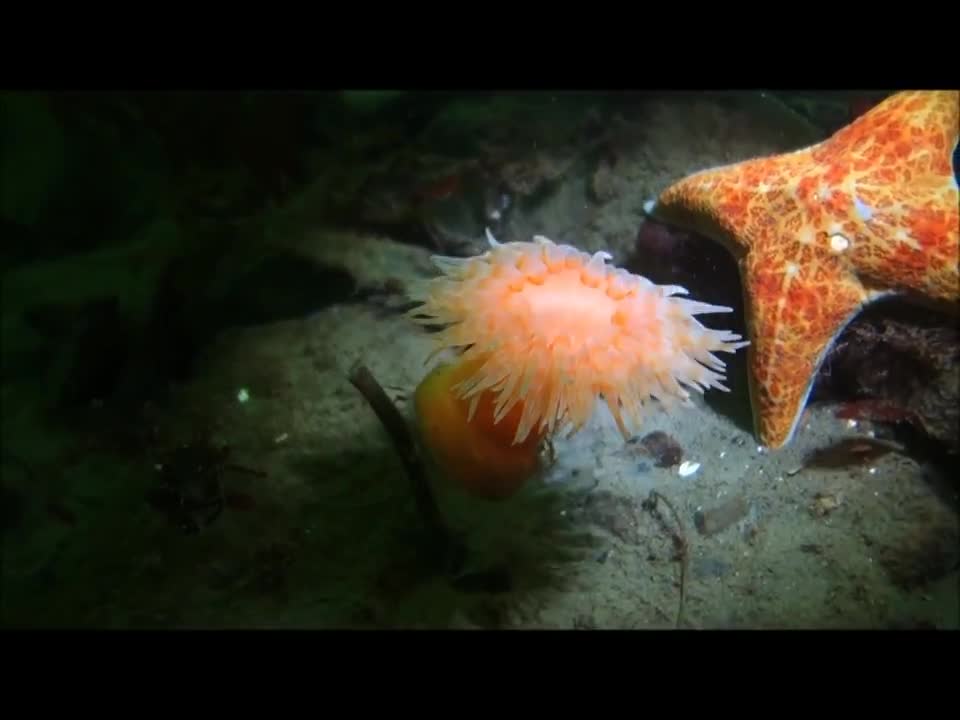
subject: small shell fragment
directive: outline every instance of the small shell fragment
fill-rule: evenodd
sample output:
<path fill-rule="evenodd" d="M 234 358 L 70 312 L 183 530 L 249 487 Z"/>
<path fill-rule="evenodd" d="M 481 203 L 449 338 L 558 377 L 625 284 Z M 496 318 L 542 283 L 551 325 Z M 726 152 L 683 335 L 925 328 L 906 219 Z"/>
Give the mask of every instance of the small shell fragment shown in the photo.
<path fill-rule="evenodd" d="M 682 477 L 686 477 L 692 475 L 700 468 L 701 464 L 697 462 L 684 461 L 678 468 L 678 474 Z"/>
<path fill-rule="evenodd" d="M 818 492 L 815 495 L 809 507 L 811 513 L 818 517 L 825 517 L 842 505 L 844 499 L 842 493 L 828 493 Z"/>
<path fill-rule="evenodd" d="M 694 516 L 694 525 L 701 534 L 707 536 L 712 536 L 732 526 L 748 515 L 750 511 L 750 505 L 742 495 L 738 494 L 723 503 L 707 510 L 698 509 Z"/>

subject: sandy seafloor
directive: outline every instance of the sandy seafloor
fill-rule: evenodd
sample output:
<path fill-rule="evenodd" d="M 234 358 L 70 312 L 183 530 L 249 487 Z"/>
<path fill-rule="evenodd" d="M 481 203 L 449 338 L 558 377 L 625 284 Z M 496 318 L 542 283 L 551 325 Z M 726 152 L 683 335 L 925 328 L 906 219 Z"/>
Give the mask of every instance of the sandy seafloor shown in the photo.
<path fill-rule="evenodd" d="M 909 592 L 898 588 L 889 573 L 902 554 L 921 553 L 927 533 L 956 533 L 956 515 L 941 499 L 922 465 L 893 453 L 856 467 L 837 470 L 801 468 L 805 454 L 844 437 L 870 433 L 869 427 L 833 418 L 829 408 L 810 410 L 790 448 L 770 453 L 760 451 L 750 433 L 706 405 L 651 416 L 643 432 L 666 431 L 684 447 L 683 459 L 701 463 L 694 475 L 681 478 L 677 467 L 661 468 L 635 444 L 626 444 L 601 403 L 592 425 L 571 439 L 556 441 L 556 461 L 543 479 L 506 504 L 474 502 L 446 492 L 444 510 L 477 555 L 476 566 L 505 565 L 514 586 L 508 593 L 456 592 L 441 578 L 423 578 L 403 539 L 404 525 L 412 522 L 407 483 L 378 422 L 346 380 L 341 364 L 317 373 L 317 338 L 343 362 L 361 358 L 405 409 L 426 346 L 403 326 L 357 309 L 341 309 L 323 317 L 226 338 L 215 353 L 210 375 L 222 380 L 196 391 L 202 397 L 221 396 L 227 436 L 251 449 L 271 478 L 255 494 L 274 496 L 302 529 L 291 562 L 287 605 L 236 597 L 229 615 L 210 605 L 197 622 L 273 626 L 368 624 L 384 627 L 668 628 L 677 620 L 679 567 L 669 533 L 673 517 L 664 511 L 667 529 L 640 505 L 654 488 L 679 511 L 690 549 L 683 627 L 701 628 L 893 627 L 957 627 L 957 575 Z M 240 409 L 233 398 L 235 386 L 272 358 L 243 351 L 254 346 L 274 347 L 291 356 L 282 375 L 263 388 L 252 382 L 254 400 Z M 749 509 L 740 521 L 713 536 L 703 536 L 695 529 L 695 512 L 713 509 L 740 494 Z M 233 514 L 223 525 L 241 545 L 258 524 L 253 517 Z M 819 515 L 817 495 L 836 502 Z M 213 569 L 196 566 L 198 584 Z M 184 612 L 175 589 L 170 604 Z M 365 339 L 354 327 L 370 329 Z"/>
<path fill-rule="evenodd" d="M 809 408 L 793 443 L 781 451 L 762 452 L 750 432 L 743 365 L 730 365 L 730 395 L 714 392 L 675 413 L 652 412 L 638 435 L 660 430 L 674 437 L 698 471 L 684 478 L 676 466 L 660 468 L 638 443 L 625 443 L 601 403 L 591 425 L 572 438 L 555 442 L 556 459 L 544 477 L 504 504 L 470 500 L 438 483 L 443 514 L 464 535 L 473 568 L 500 567 L 509 579 L 502 588 L 459 588 L 425 566 L 415 539 L 419 521 L 404 472 L 381 425 L 346 377 L 355 362 L 364 362 L 406 414 L 429 348 L 426 336 L 396 313 L 360 301 L 328 306 L 307 317 L 224 331 L 205 351 L 193 380 L 178 389 L 171 413 L 158 419 L 167 437 L 188 437 L 192 421 L 232 448 L 232 462 L 263 474 L 227 473 L 224 486 L 253 499 L 251 507 L 228 510 L 194 536 L 178 533 L 142 500 L 153 468 L 133 461 L 125 466 L 93 453 L 75 464 L 60 490 L 79 511 L 76 525 L 34 522 L 6 539 L 4 548 L 5 622 L 16 625 L 120 627 L 663 629 L 676 627 L 681 567 L 672 538 L 673 518 L 665 509 L 663 523 L 641 505 L 654 489 L 677 508 L 688 545 L 683 628 L 958 628 L 958 571 L 938 572 L 934 581 L 909 581 L 922 565 L 957 540 L 956 486 L 920 460 L 895 452 L 839 469 L 803 467 L 808 453 L 847 437 L 869 436 L 872 426 L 836 419 L 830 406 Z M 517 217 L 504 240 L 535 231 L 591 250 L 615 245 L 610 238 L 640 222 L 641 203 L 665 180 L 703 166 L 791 146 L 789 141 L 743 131 L 740 145 L 714 143 L 715 130 L 668 107 L 618 173 L 634 185 L 584 214 L 583 177 L 572 176 L 538 212 Z M 391 238 L 305 228 L 279 240 L 308 257 L 337 263 L 373 283 L 388 277 L 404 282 L 430 275 L 429 250 L 393 242 Z M 709 536 L 698 531 L 693 517 L 739 497 L 745 514 L 727 528 Z M 681 154 L 663 151 L 667 131 L 692 137 Z"/>

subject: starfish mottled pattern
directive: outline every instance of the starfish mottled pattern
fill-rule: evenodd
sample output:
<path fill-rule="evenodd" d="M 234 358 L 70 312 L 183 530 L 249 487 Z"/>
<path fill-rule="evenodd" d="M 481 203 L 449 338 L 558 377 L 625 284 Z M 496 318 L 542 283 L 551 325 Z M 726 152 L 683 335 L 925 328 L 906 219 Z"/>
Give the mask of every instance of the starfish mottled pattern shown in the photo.
<path fill-rule="evenodd" d="M 838 335 L 868 303 L 886 295 L 903 294 L 955 309 L 960 299 L 958 189 L 952 159 L 958 140 L 960 91 L 913 91 L 894 94 L 823 142 L 795 152 L 749 160 L 696 173 L 668 187 L 647 209 L 651 217 L 696 230 L 725 244 L 738 260 L 746 307 L 749 338 L 749 375 L 756 436 L 763 445 L 775 449 L 791 442 L 822 360 Z"/>

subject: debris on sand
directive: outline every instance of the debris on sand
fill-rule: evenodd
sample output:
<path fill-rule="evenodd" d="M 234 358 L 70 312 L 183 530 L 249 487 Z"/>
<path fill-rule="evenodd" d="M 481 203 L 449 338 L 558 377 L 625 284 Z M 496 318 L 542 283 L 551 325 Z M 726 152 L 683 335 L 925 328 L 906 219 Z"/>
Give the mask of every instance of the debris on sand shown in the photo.
<path fill-rule="evenodd" d="M 738 494 L 729 500 L 710 509 L 697 511 L 694 516 L 694 524 L 700 534 L 706 536 L 712 536 L 735 524 L 745 517 L 749 510 L 749 504 L 743 495 Z"/>

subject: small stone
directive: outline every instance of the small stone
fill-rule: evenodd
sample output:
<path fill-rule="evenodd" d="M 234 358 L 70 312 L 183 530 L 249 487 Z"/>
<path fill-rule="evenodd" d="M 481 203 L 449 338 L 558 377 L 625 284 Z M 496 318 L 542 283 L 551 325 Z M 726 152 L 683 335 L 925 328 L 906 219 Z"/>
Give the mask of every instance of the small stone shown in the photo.
<path fill-rule="evenodd" d="M 645 451 L 653 458 L 657 467 L 665 468 L 677 465 L 681 462 L 683 455 L 683 448 L 674 438 L 662 431 L 654 431 L 643 437 L 640 442 Z"/>

